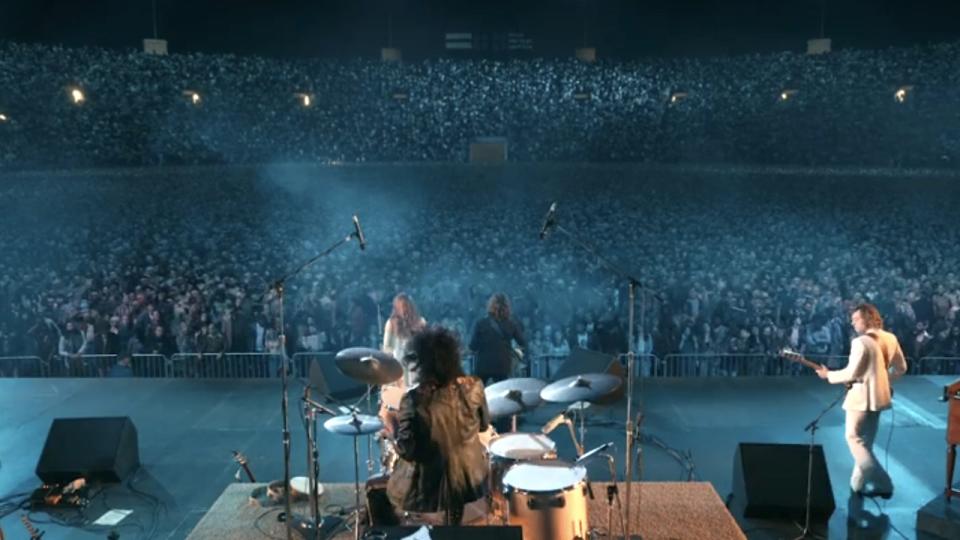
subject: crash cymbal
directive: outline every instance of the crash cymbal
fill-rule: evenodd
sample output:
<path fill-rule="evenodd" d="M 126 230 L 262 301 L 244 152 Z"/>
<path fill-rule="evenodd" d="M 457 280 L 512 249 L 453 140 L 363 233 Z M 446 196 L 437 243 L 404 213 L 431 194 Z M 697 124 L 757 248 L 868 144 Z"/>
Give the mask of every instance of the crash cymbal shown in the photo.
<path fill-rule="evenodd" d="M 512 416 L 520 413 L 525 409 L 522 403 L 519 399 L 515 399 L 511 396 L 496 396 L 498 397 L 488 398 L 487 401 L 488 409 L 492 418 L 496 419 L 501 417 Z"/>
<path fill-rule="evenodd" d="M 599 400 L 617 390 L 622 383 L 621 379 L 613 375 L 598 373 L 588 373 L 584 374 L 568 377 L 555 382 L 543 388 L 541 395 L 542 399 L 550 402 L 567 403 L 579 401 L 585 401 L 590 402 Z"/>
<path fill-rule="evenodd" d="M 324 428 L 328 431 L 337 434 L 355 436 L 371 434 L 383 429 L 383 425 L 378 417 L 369 415 L 354 415 L 348 414 L 331 418 L 324 422 Z"/>
<path fill-rule="evenodd" d="M 485 388 L 485 394 L 489 403 L 492 399 L 505 397 L 509 397 L 515 401 L 519 400 L 526 409 L 534 408 L 540 405 L 542 401 L 540 394 L 541 390 L 546 386 L 547 382 L 534 378 L 514 378 L 498 382 Z"/>
<path fill-rule="evenodd" d="M 370 385 L 377 386 L 394 382 L 401 378 L 403 374 L 403 366 L 392 356 L 379 350 L 368 348 L 355 347 L 339 351 L 334 360 L 339 371 L 350 378 Z"/>

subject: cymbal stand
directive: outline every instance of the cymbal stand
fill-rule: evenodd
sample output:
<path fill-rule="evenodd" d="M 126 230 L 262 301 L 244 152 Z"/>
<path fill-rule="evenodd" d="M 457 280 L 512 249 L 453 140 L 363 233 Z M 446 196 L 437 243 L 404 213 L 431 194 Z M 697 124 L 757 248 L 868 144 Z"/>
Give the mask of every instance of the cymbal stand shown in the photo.
<path fill-rule="evenodd" d="M 327 538 L 331 532 L 340 526 L 343 520 L 334 516 L 321 517 L 319 507 L 319 446 L 317 442 L 317 417 L 320 413 L 335 416 L 335 412 L 310 399 L 310 386 L 308 385 L 304 391 L 303 401 L 304 413 L 304 423 L 307 439 L 308 472 L 310 471 L 309 481 L 311 516 L 312 520 L 307 520 L 295 515 L 291 515 L 287 518 L 306 540 L 322 540 Z"/>
<path fill-rule="evenodd" d="M 271 293 L 275 293 L 279 303 L 278 323 L 279 327 L 279 342 L 281 349 L 282 362 L 281 377 L 282 394 L 281 399 L 283 465 L 284 473 L 283 484 L 287 493 L 284 504 L 284 512 L 281 520 L 285 522 L 286 540 L 293 540 L 289 491 L 290 479 L 290 450 L 291 446 L 288 413 L 288 378 L 289 360 L 286 355 L 286 341 L 284 315 L 284 309 L 285 285 L 288 280 L 344 244 L 359 236 L 356 232 L 352 232 L 344 238 L 333 244 L 327 249 L 302 263 L 295 269 L 273 282 L 260 298 L 262 299 Z"/>
<path fill-rule="evenodd" d="M 626 498 L 630 502 L 633 471 L 633 463 L 632 456 L 634 435 L 632 418 L 633 414 L 633 384 L 635 376 L 636 342 L 634 338 L 635 326 L 636 295 L 637 289 L 653 292 L 654 296 L 659 298 L 658 294 L 650 289 L 640 281 L 599 254 L 596 249 L 567 230 L 559 224 L 554 216 L 555 205 L 548 214 L 548 220 L 541 235 L 542 238 L 550 227 L 554 227 L 585 251 L 597 259 L 600 264 L 618 276 L 627 283 L 629 300 L 628 309 L 628 342 L 627 365 L 627 397 L 625 421 L 626 442 L 625 447 Z M 630 503 L 625 508 L 625 538 L 631 538 Z M 641 306 L 641 318 L 646 310 Z M 642 295 L 643 300 L 647 295 Z"/>

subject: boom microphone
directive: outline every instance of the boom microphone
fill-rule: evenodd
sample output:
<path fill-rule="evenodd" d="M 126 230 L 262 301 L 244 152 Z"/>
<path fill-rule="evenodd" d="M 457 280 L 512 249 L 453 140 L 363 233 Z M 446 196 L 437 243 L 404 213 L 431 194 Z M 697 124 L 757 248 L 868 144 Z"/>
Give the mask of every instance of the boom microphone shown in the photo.
<path fill-rule="evenodd" d="M 358 240 L 360 249 L 365 251 L 365 238 L 363 234 L 359 220 L 357 215 L 353 215 L 353 222 L 355 229 L 355 235 Z"/>
<path fill-rule="evenodd" d="M 551 205 L 545 218 L 542 228 L 538 237 L 542 240 L 546 237 L 550 229 L 555 223 L 556 202 L 551 204 Z"/>

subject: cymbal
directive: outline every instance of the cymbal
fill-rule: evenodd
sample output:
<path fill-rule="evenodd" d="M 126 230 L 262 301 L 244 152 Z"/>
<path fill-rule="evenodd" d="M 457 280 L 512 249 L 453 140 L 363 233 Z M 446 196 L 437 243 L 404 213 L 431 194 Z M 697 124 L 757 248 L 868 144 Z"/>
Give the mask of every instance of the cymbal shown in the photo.
<path fill-rule="evenodd" d="M 364 383 L 375 386 L 386 384 L 396 381 L 403 376 L 403 366 L 391 355 L 375 349 L 358 347 L 341 350 L 336 354 L 335 361 L 338 370 L 346 376 Z"/>
<path fill-rule="evenodd" d="M 354 415 L 348 414 L 330 418 L 324 422 L 324 428 L 330 432 L 343 435 L 358 436 L 371 434 L 383 429 L 383 425 L 378 417 L 369 415 Z"/>
<path fill-rule="evenodd" d="M 510 396 L 497 396 L 492 398 L 487 398 L 488 409 L 492 418 L 494 419 L 518 414 L 524 410 L 524 406 L 522 402 L 514 399 Z"/>
<path fill-rule="evenodd" d="M 488 403 L 493 399 L 507 397 L 515 401 L 519 401 L 527 409 L 534 408 L 540 405 L 542 401 L 540 394 L 541 390 L 546 386 L 547 382 L 534 378 L 514 378 L 498 382 L 485 388 L 485 393 Z"/>
<path fill-rule="evenodd" d="M 598 373 L 588 373 L 569 377 L 559 380 L 543 388 L 540 395 L 544 401 L 566 403 L 580 401 L 596 401 L 616 391 L 622 383 L 621 379 L 613 375 Z"/>

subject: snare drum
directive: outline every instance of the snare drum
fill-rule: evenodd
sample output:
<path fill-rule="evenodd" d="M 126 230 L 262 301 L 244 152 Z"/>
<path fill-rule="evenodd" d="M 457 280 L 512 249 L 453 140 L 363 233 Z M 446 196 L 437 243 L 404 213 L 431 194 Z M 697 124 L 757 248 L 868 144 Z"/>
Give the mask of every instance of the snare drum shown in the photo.
<path fill-rule="evenodd" d="M 488 448 L 491 464 L 491 488 L 493 493 L 499 493 L 502 488 L 502 479 L 507 470 L 512 466 L 521 462 L 534 460 L 538 461 L 556 459 L 556 445 L 548 436 L 538 433 L 507 433 L 494 437 L 490 442 Z"/>
<path fill-rule="evenodd" d="M 583 466 L 572 466 L 559 460 L 531 463 L 520 463 L 510 468 L 503 478 L 504 492 L 509 504 L 509 524 L 522 526 L 524 538 L 567 540 L 588 538 L 586 470 Z"/>

